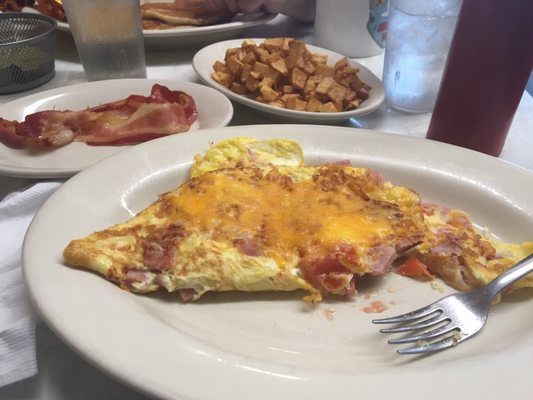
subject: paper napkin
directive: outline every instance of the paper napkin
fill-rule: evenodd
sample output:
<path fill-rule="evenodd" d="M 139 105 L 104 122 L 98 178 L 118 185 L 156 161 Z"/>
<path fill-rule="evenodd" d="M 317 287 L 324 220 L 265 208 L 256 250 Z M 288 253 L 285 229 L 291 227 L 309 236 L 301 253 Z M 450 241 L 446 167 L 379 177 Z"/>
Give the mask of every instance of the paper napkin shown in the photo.
<path fill-rule="evenodd" d="M 0 202 L 0 387 L 37 374 L 35 334 L 35 314 L 28 297 L 24 284 L 21 267 L 21 249 L 25 233 L 32 219 L 41 206 L 48 198 L 61 184 L 60 182 L 41 182 L 23 191 L 12 193 Z"/>

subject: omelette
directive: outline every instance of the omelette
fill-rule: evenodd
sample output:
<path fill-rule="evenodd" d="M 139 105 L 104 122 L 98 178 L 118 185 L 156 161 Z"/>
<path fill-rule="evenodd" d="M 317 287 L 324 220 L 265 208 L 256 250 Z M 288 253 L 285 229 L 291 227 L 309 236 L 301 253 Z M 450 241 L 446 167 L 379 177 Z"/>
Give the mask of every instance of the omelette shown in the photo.
<path fill-rule="evenodd" d="M 482 286 L 523 258 L 533 252 L 533 242 L 515 244 L 496 241 L 477 232 L 466 213 L 441 206 L 424 203 L 413 190 L 387 182 L 375 170 L 347 166 L 345 162 L 305 167 L 303 153 L 297 142 L 282 139 L 260 140 L 249 138 L 233 138 L 211 145 L 207 152 L 195 156 L 189 180 L 176 189 L 160 195 L 157 201 L 128 221 L 70 242 L 63 252 L 68 265 L 93 270 L 128 291 L 144 293 L 165 289 L 170 292 L 178 291 L 185 301 L 196 300 L 209 291 L 306 291 L 305 300 L 320 301 L 326 293 L 343 296 L 356 293 L 356 280 L 365 275 L 381 276 L 395 264 L 399 273 L 410 276 L 439 277 L 457 290 L 466 291 Z M 528 275 L 511 288 L 533 287 L 533 276 Z"/>
<path fill-rule="evenodd" d="M 163 287 L 170 292 L 178 290 L 184 300 L 195 300 L 208 291 L 290 291 L 300 289 L 308 293 L 305 300 L 320 301 L 324 293 L 347 295 L 355 292 L 355 280 L 362 275 L 380 275 L 386 272 L 399 253 L 423 240 L 424 228 L 419 196 L 411 190 L 385 182 L 370 169 L 331 165 L 318 166 L 272 166 L 217 169 L 192 178 L 175 190 L 162 195 L 155 203 L 126 222 L 92 234 L 82 240 L 73 240 L 64 251 L 64 258 L 68 264 L 93 270 L 126 289 L 136 292 L 151 292 Z"/>

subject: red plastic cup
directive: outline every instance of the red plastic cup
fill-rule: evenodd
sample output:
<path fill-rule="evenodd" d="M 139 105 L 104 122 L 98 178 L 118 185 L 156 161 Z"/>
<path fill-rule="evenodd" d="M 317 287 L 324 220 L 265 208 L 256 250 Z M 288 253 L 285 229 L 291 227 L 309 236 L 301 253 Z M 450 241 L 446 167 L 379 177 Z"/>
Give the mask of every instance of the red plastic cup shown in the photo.
<path fill-rule="evenodd" d="M 525 88 L 533 67 L 533 0 L 464 0 L 459 15 L 437 99 L 426 138 L 461 146 L 496 156 L 500 156 L 511 123 Z"/>

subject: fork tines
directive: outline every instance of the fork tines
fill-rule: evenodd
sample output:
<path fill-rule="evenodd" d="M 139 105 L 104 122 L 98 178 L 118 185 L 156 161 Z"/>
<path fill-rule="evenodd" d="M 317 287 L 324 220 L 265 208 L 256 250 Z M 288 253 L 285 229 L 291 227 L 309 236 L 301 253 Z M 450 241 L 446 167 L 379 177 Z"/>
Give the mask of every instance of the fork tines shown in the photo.
<path fill-rule="evenodd" d="M 408 313 L 389 318 L 379 319 L 374 319 L 372 322 L 376 324 L 400 324 L 399 326 L 380 329 L 381 333 L 399 333 L 426 330 L 409 336 L 387 340 L 391 344 L 397 344 L 416 343 L 416 347 L 397 349 L 398 354 L 417 354 L 442 350 L 457 345 L 461 339 L 460 332 L 456 326 L 451 325 L 451 319 L 443 315 L 443 311 L 433 304 Z"/>

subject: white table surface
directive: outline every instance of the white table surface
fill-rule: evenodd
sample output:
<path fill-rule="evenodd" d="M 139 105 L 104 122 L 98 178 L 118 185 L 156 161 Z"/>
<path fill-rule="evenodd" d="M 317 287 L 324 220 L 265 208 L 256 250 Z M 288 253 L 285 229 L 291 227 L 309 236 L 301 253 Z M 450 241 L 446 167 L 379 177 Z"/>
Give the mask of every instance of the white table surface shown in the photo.
<path fill-rule="evenodd" d="M 29 399 L 50 400 L 129 399 L 127 400 L 147 399 L 147 397 L 115 381 L 93 367 L 64 345 L 43 323 L 39 322 L 37 326 L 37 352 L 39 373 L 34 377 L 0 388 L 0 399 L 10 400 Z M 522 98 L 509 132 L 505 146 L 500 158 L 533 171 L 533 98 L 526 91 Z M 432 114 L 409 114 L 392 110 L 384 103 L 377 111 L 365 117 L 347 122 L 347 126 L 359 127 L 405 135 L 424 137 Z M 0 96 L 0 105 L 29 94 L 58 87 L 79 83 L 86 81 L 72 38 L 68 33 L 57 32 L 56 76 L 43 86 L 22 93 Z M 191 64 L 195 49 L 186 50 L 173 49 L 153 51 L 147 48 L 148 78 L 160 78 L 185 80 L 199 83 Z M 268 24 L 248 29 L 240 37 L 256 37 L 289 36 L 298 37 L 313 43 L 312 25 L 297 23 L 283 16 L 279 16 Z M 260 124 L 282 122 L 235 103 L 235 115 L 230 125 Z M 10 192 L 32 185 L 36 180 L 0 176 L 0 199 Z M 373 57 L 356 59 L 381 78 L 383 62 L 383 54 Z"/>

